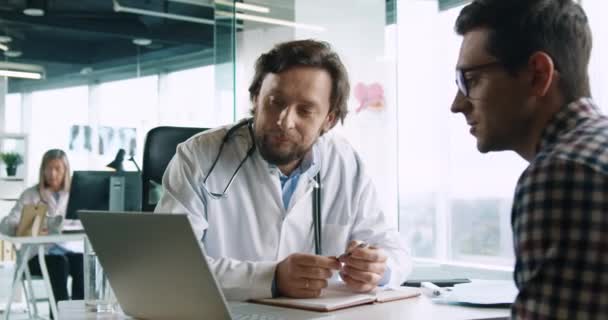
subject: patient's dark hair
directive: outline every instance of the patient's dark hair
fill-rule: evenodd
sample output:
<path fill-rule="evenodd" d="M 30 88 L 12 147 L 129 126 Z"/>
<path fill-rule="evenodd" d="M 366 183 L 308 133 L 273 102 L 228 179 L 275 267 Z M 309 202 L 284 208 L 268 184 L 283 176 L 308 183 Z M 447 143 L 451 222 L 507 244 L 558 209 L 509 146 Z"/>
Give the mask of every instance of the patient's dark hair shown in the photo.
<path fill-rule="evenodd" d="M 556 69 L 560 73 L 559 85 L 563 95 L 569 102 L 581 97 L 591 95 L 588 74 L 588 67 L 592 45 L 592 37 L 587 17 L 580 5 L 571 0 L 476 0 L 463 8 L 455 24 L 455 29 L 458 34 L 463 35 L 476 28 L 486 28 L 490 29 L 487 47 L 488 52 L 497 58 L 505 67 L 512 74 L 528 63 L 530 57 L 533 53 L 541 51 L 549 55 L 553 60 Z"/>

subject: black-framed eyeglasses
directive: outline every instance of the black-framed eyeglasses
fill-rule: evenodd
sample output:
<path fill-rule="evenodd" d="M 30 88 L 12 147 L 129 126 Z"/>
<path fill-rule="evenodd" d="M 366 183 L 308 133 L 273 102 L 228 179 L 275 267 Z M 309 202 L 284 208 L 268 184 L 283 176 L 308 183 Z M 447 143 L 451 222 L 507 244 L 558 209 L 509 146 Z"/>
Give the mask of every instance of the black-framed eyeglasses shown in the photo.
<path fill-rule="evenodd" d="M 224 137 L 222 141 L 217 155 L 203 181 L 202 186 L 205 192 L 213 199 L 219 199 L 227 197 L 227 192 L 241 168 L 248 158 L 252 155 L 255 150 L 255 143 L 252 124 L 252 118 L 236 125 L 229 130 Z M 211 192 L 208 187 L 206 183 L 210 175 L 214 169 L 220 157 L 225 144 L 235 131 L 245 125 L 247 125 L 249 134 L 251 139 L 251 146 L 244 157 L 239 164 L 232 175 L 228 183 L 221 193 L 215 192 Z"/>
<path fill-rule="evenodd" d="M 475 71 L 496 66 L 502 65 L 501 61 L 496 61 L 492 62 L 469 67 L 465 68 L 456 68 L 456 83 L 460 92 L 466 97 L 468 98 L 470 93 L 470 88 L 467 80 L 465 76 L 467 72 Z"/>

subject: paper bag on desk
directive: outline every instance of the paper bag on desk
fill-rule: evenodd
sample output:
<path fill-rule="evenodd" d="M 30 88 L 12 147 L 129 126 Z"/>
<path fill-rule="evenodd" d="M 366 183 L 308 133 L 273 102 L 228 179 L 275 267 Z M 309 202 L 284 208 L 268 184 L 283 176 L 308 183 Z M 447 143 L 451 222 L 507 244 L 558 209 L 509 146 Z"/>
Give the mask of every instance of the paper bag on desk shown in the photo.
<path fill-rule="evenodd" d="M 43 235 L 47 233 L 46 220 L 46 215 L 48 208 L 45 204 L 37 204 L 35 205 L 24 205 L 22 211 L 21 218 L 17 229 L 16 236 L 28 236 Z"/>
<path fill-rule="evenodd" d="M 322 296 L 318 298 L 303 299 L 287 298 L 262 299 L 252 300 L 251 302 L 277 306 L 314 311 L 327 312 L 357 306 L 366 304 L 387 302 L 391 301 L 416 297 L 420 295 L 420 289 L 404 287 L 393 289 L 377 289 L 373 292 L 365 294 L 359 294 L 350 292 L 343 284 L 331 284 L 328 288 L 324 290 Z"/>

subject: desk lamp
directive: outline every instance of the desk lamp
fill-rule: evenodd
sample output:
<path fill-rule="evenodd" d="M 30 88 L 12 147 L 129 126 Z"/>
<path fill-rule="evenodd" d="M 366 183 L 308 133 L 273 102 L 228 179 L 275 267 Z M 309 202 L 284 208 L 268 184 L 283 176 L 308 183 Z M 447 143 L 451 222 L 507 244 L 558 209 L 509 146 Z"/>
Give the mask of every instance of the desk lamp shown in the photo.
<path fill-rule="evenodd" d="M 115 170 L 116 174 L 110 177 L 109 188 L 109 207 L 108 205 L 110 211 L 124 211 L 125 207 L 125 193 L 126 183 L 124 175 L 122 174 L 124 171 L 123 163 L 126 153 L 124 149 L 119 149 L 114 160 L 106 166 Z"/>
<path fill-rule="evenodd" d="M 124 149 L 119 149 L 119 150 L 116 155 L 114 160 L 107 165 L 107 167 L 113 169 L 117 172 L 122 172 L 124 171 L 123 162 L 125 157 L 125 153 L 126 153 Z"/>

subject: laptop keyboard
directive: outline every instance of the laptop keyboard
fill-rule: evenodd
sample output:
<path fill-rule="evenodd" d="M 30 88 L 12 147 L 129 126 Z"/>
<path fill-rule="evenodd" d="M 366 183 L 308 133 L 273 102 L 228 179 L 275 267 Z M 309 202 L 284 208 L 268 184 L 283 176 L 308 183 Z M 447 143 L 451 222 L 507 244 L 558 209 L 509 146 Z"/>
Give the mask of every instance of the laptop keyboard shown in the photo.
<path fill-rule="evenodd" d="M 233 320 L 280 320 L 287 319 L 287 318 L 279 316 L 280 315 L 266 314 L 242 314 L 237 312 L 235 313 L 231 313 L 231 316 Z"/>

